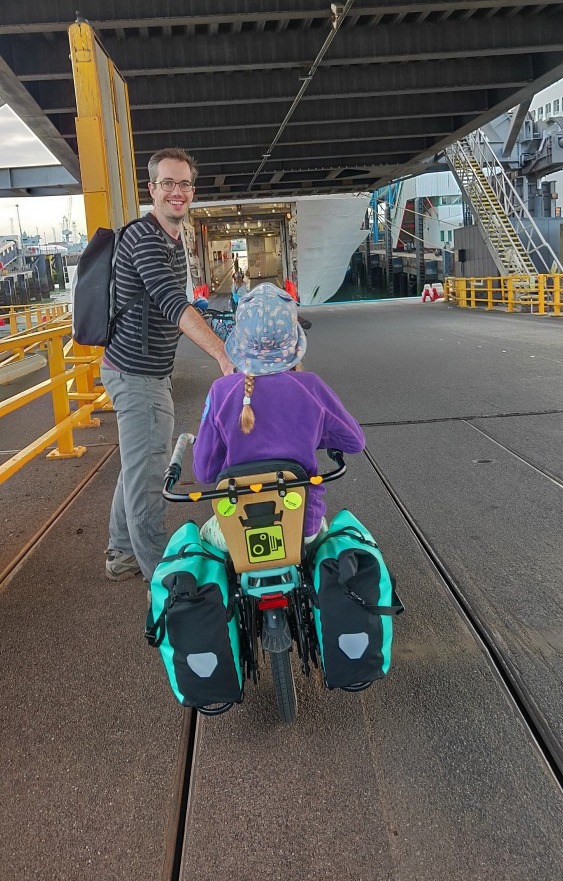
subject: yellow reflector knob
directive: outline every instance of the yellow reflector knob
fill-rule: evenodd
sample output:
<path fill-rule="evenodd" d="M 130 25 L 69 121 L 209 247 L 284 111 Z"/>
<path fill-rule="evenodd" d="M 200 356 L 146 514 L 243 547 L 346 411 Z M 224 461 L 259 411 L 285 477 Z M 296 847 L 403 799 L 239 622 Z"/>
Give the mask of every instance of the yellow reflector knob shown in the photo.
<path fill-rule="evenodd" d="M 290 510 L 295 510 L 301 507 L 302 503 L 302 498 L 300 494 L 296 492 L 288 492 L 286 496 L 283 498 L 283 502 L 284 506 Z"/>
<path fill-rule="evenodd" d="M 217 505 L 217 513 L 221 516 L 226 517 L 230 517 L 235 513 L 236 507 L 228 498 L 220 499 Z"/>

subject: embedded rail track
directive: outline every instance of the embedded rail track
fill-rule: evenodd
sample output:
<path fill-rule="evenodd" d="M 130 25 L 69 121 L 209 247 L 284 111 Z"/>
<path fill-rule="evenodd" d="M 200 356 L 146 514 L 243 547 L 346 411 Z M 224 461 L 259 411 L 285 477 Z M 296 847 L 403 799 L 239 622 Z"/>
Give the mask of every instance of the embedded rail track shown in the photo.
<path fill-rule="evenodd" d="M 433 545 L 427 538 L 370 452 L 366 449 L 365 453 L 367 460 L 455 602 L 459 612 L 488 657 L 489 661 L 531 735 L 541 756 L 560 786 L 563 787 L 563 747 L 553 735 L 540 709 L 512 663 L 495 641 L 492 628 L 466 596 Z M 179 779 L 174 808 L 172 814 L 167 856 L 161 881 L 181 881 L 188 860 L 187 851 L 189 844 L 189 818 L 192 805 L 192 791 L 201 717 L 195 712 L 187 711 L 181 748 L 185 752 L 182 758 L 184 771 L 183 777 Z M 539 467 L 471 422 L 471 418 L 487 418 L 480 416 L 455 419 L 467 424 L 551 482 L 563 487 L 563 480 L 546 470 Z M 517 413 L 504 415 L 529 415 Z"/>
<path fill-rule="evenodd" d="M 179 760 L 177 766 L 177 776 L 173 801 L 170 812 L 166 842 L 166 847 L 161 881 L 178 881 L 182 878 L 185 855 L 185 843 L 186 831 L 189 825 L 189 814 L 192 803 L 192 789 L 199 737 L 199 728 L 202 718 L 197 711 L 185 709 L 179 747 Z"/>
<path fill-rule="evenodd" d="M 492 627 L 466 595 L 431 542 L 425 535 L 403 502 L 392 483 L 386 476 L 370 452 L 366 449 L 366 457 L 411 531 L 434 567 L 472 632 L 488 655 L 491 664 L 508 692 L 536 743 L 538 749 L 560 785 L 563 787 L 563 745 L 554 736 L 541 710 L 513 664 L 496 641 Z M 563 480 L 549 471 L 540 467 L 496 439 L 481 428 L 473 424 L 470 417 L 455 420 L 465 423 L 485 436 L 497 446 L 549 481 L 563 488 Z M 529 415 L 520 413 L 511 415 Z M 481 416 L 472 418 L 485 418 Z"/>

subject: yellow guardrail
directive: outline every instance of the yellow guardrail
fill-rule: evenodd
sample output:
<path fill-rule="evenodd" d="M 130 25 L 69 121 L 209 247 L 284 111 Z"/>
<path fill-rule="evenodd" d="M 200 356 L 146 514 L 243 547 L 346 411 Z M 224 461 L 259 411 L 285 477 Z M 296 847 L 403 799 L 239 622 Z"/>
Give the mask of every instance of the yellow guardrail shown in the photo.
<path fill-rule="evenodd" d="M 77 345 L 71 337 L 71 318 L 57 316 L 57 321 L 50 324 L 41 323 L 40 328 L 26 333 L 20 333 L 0 339 L 0 359 L 7 351 L 10 357 L 22 358 L 35 348 L 45 348 L 48 359 L 49 379 L 39 383 L 11 397 L 0 403 L 0 418 L 30 403 L 45 394 L 51 394 L 55 426 L 0 466 L 0 485 L 33 458 L 55 442 L 56 448 L 48 453 L 48 458 L 65 458 L 82 456 L 87 448 L 75 445 L 73 437 L 73 428 L 99 427 L 100 419 L 90 417 L 93 410 L 111 407 L 107 394 L 103 388 L 94 386 L 98 376 L 103 349 Z"/>
<path fill-rule="evenodd" d="M 44 350 L 46 345 L 44 340 L 24 345 L 16 343 L 21 337 L 34 329 L 45 329 L 66 322 L 67 326 L 71 319 L 70 305 L 65 303 L 52 305 L 0 307 L 0 341 L 4 332 L 8 332 L 11 343 L 4 352 L 0 351 L 0 369 L 14 363 L 21 361 L 27 356 L 37 350 Z"/>
<path fill-rule="evenodd" d="M 4 328 L 9 328 L 10 335 L 15 335 L 21 332 L 29 331 L 38 326 L 70 317 L 70 304 L 66 303 L 58 304 L 20 305 L 5 307 L 0 306 L 0 331 Z"/>
<path fill-rule="evenodd" d="M 533 275 L 514 275 L 499 277 L 447 278 L 444 283 L 444 298 L 462 308 L 484 307 L 488 310 L 499 309 L 510 313 L 518 311 L 543 315 L 547 314 L 560 315 L 563 296 L 563 274 L 535 274 Z"/>

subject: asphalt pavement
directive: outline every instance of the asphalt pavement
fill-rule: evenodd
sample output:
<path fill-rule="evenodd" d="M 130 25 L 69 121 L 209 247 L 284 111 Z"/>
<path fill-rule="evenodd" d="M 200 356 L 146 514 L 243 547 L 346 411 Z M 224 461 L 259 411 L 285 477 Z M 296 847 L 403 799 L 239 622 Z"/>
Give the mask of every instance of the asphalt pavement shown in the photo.
<path fill-rule="evenodd" d="M 220 718 L 202 720 L 182 871 L 183 881 L 274 879 L 365 881 L 554 881 L 563 875 L 561 790 L 489 655 L 373 467 L 375 462 L 478 616 L 487 623 L 543 719 L 546 735 L 561 749 L 563 563 L 561 521 L 563 378 L 562 323 L 556 318 L 461 311 L 444 304 L 401 300 L 302 309 L 311 322 L 305 367 L 323 375 L 365 427 L 369 456 L 349 457 L 349 475 L 328 488 L 329 513 L 348 506 L 376 535 L 407 610 L 396 622 L 393 665 L 388 677 L 360 695 L 330 692 L 296 670 L 300 716 L 289 729 L 278 723 L 267 668 L 257 688 L 248 684 L 244 703 Z M 11 881 L 51 878 L 72 881 L 161 878 L 183 716 L 167 685 L 158 654 L 144 646 L 145 590 L 141 578 L 115 585 L 105 580 L 103 568 L 109 505 L 119 466 L 114 414 L 103 414 L 100 428 L 77 431 L 77 442 L 89 446 L 83 459 L 54 462 L 39 457 L 0 488 L 4 526 L 1 561 L 5 572 L 28 544 L 29 549 L 0 585 L 2 636 L 0 835 L 2 875 Z M 181 342 L 174 377 L 177 431 L 194 430 L 217 365 L 187 342 Z M 47 400 L 2 420 L 3 457 L 50 418 Z M 170 512 L 171 530 L 189 515 L 177 504 Z M 209 514 L 193 505 L 188 513 L 201 523 Z"/>

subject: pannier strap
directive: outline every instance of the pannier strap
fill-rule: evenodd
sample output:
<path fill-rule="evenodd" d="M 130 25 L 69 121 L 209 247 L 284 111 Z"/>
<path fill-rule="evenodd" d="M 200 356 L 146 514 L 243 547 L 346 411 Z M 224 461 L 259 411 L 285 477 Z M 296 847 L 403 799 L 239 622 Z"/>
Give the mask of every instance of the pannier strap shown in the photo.
<path fill-rule="evenodd" d="M 366 603 L 363 599 L 356 594 L 344 583 L 340 582 L 346 594 L 355 602 L 367 610 L 375 612 L 379 615 L 390 616 L 400 615 L 405 610 L 393 587 L 392 592 L 392 605 L 390 606 Z"/>
<path fill-rule="evenodd" d="M 391 583 L 392 595 L 392 604 L 389 606 L 368 603 L 350 588 L 349 583 L 358 571 L 358 558 L 356 553 L 343 552 L 338 558 L 338 582 L 346 594 L 355 602 L 367 610 L 375 612 L 380 615 L 397 615 L 403 612 L 404 608 L 395 590 L 395 578 L 389 573 Z"/>
<path fill-rule="evenodd" d="M 379 549 L 375 540 L 365 537 L 361 531 L 357 527 L 350 525 L 334 531 L 328 531 L 313 542 L 307 553 L 308 560 L 311 564 L 319 548 L 326 542 L 338 536 L 345 535 L 351 538 L 356 539 L 366 545 Z"/>
<path fill-rule="evenodd" d="M 198 547 L 199 546 L 192 543 L 188 543 L 180 548 L 177 554 L 161 558 L 160 563 L 170 562 L 183 559 L 187 556 L 198 556 L 215 561 L 221 564 L 225 564 L 225 559 L 217 556 L 205 550 L 190 550 L 193 546 Z"/>
<path fill-rule="evenodd" d="M 338 582 L 350 599 L 369 611 L 373 611 L 380 615 L 390 616 L 399 615 L 404 611 L 404 607 L 395 590 L 395 578 L 390 574 L 392 593 L 392 602 L 390 606 L 366 603 L 362 598 L 349 588 L 347 581 L 357 574 L 358 566 L 357 558 L 351 555 L 347 555 L 338 559 L 339 575 Z M 328 531 L 315 542 L 307 554 L 308 563 L 312 564 L 315 555 L 320 547 L 327 541 L 338 536 L 345 535 L 366 545 L 380 550 L 375 540 L 366 537 L 357 527 L 350 525 L 334 531 Z M 318 599 L 316 592 L 311 590 L 311 599 L 314 605 L 318 607 Z"/>
<path fill-rule="evenodd" d="M 152 610 L 150 610 L 147 619 L 144 635 L 151 647 L 159 647 L 163 640 L 166 632 L 166 625 L 165 621 L 168 608 L 168 599 L 166 599 L 162 610 L 157 620 L 151 624 L 150 623 L 152 616 Z"/>

